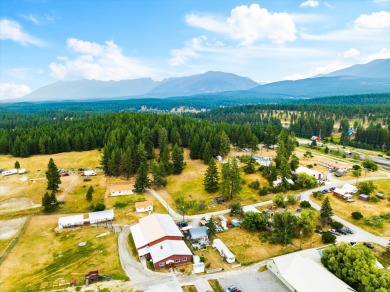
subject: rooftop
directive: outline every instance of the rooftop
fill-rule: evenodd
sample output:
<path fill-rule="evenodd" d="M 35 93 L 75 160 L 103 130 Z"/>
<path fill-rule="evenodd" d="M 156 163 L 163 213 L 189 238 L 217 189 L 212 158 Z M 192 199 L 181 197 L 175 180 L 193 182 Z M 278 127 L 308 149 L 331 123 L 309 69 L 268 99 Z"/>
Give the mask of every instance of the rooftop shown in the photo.
<path fill-rule="evenodd" d="M 153 206 L 153 201 L 144 201 L 140 202 L 136 202 L 135 205 L 136 208 L 144 208 L 148 207 Z"/>
<path fill-rule="evenodd" d="M 149 248 L 150 254 L 152 258 L 154 263 L 159 262 L 174 255 L 188 255 L 192 256 L 192 254 L 190 250 L 184 241 L 180 240 L 166 240 Z"/>

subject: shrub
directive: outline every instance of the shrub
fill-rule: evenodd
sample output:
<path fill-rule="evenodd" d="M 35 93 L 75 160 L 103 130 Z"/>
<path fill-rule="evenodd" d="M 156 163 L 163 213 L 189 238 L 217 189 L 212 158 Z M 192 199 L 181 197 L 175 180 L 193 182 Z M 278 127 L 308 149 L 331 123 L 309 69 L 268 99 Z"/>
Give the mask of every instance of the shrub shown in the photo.
<path fill-rule="evenodd" d="M 383 218 L 382 220 L 381 216 L 373 216 L 365 220 L 365 224 L 368 226 L 377 227 L 382 227 L 383 223 Z"/>
<path fill-rule="evenodd" d="M 357 211 L 353 212 L 352 211 L 351 215 L 353 219 L 358 220 L 362 219 L 363 217 L 363 215 L 359 212 L 355 212 Z"/>
<path fill-rule="evenodd" d="M 93 209 L 94 212 L 98 211 L 102 211 L 105 210 L 106 207 L 104 203 L 99 202 L 97 203 L 96 203 Z"/>
<path fill-rule="evenodd" d="M 273 203 L 278 207 L 285 207 L 285 205 L 284 196 L 281 194 L 279 194 L 275 196 L 273 200 Z"/>
<path fill-rule="evenodd" d="M 289 194 L 287 197 L 288 203 L 292 205 L 294 205 L 299 201 L 300 197 L 298 196 L 292 195 L 294 194 Z"/>
<path fill-rule="evenodd" d="M 311 205 L 309 201 L 303 200 L 305 201 L 301 201 L 300 203 L 300 207 L 303 208 L 311 208 Z"/>
<path fill-rule="evenodd" d="M 331 224 L 332 227 L 336 229 L 341 229 L 343 226 L 343 224 L 337 221 L 332 221 Z"/>
<path fill-rule="evenodd" d="M 322 234 L 322 242 L 325 243 L 335 243 L 336 239 L 336 236 L 333 234 L 329 232 L 326 232 Z"/>
<path fill-rule="evenodd" d="M 259 180 L 254 180 L 256 181 L 252 181 L 249 185 L 248 183 L 248 187 L 255 190 L 259 190 L 260 186 L 260 184 Z"/>
<path fill-rule="evenodd" d="M 264 196 L 268 195 L 269 192 L 267 187 L 263 186 L 265 187 L 263 187 L 259 190 L 259 194 L 260 196 Z"/>
<path fill-rule="evenodd" d="M 380 199 L 378 197 L 374 196 L 370 196 L 370 202 L 376 203 L 380 201 Z"/>
<path fill-rule="evenodd" d="M 307 168 L 312 169 L 313 167 L 313 165 L 309 164 L 311 165 L 307 165 Z"/>
<path fill-rule="evenodd" d="M 324 194 L 321 192 L 313 192 L 314 199 L 315 198 L 322 200 L 324 198 Z"/>
<path fill-rule="evenodd" d="M 353 170 L 360 170 L 361 168 L 361 166 L 359 165 L 354 165 L 352 166 Z"/>

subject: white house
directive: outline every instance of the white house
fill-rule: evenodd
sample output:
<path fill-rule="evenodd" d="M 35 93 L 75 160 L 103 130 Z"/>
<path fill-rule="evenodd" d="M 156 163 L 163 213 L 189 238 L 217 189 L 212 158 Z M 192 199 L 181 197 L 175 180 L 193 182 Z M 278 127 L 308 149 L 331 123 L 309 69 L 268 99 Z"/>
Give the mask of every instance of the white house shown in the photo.
<path fill-rule="evenodd" d="M 273 181 L 273 186 L 275 187 L 282 183 L 282 178 L 277 178 L 277 180 Z M 293 185 L 295 184 L 293 180 L 291 179 L 286 179 L 289 184 Z"/>
<path fill-rule="evenodd" d="M 244 213 L 250 212 L 261 213 L 258 209 L 252 206 L 244 206 L 242 209 Z"/>
<path fill-rule="evenodd" d="M 84 172 L 84 176 L 96 176 L 97 175 L 96 171 L 92 170 L 87 170 L 85 171 Z"/>
<path fill-rule="evenodd" d="M 342 188 L 335 188 L 333 192 L 333 195 L 338 197 L 342 199 L 347 202 L 354 202 L 353 196 L 344 189 Z"/>
<path fill-rule="evenodd" d="M 140 213 L 141 212 L 152 212 L 153 210 L 153 201 L 143 201 L 141 202 L 136 202 L 135 205 L 136 212 Z"/>
<path fill-rule="evenodd" d="M 301 166 L 297 168 L 295 172 L 298 174 L 301 173 L 305 173 L 316 178 L 318 180 L 322 179 L 322 174 L 320 172 L 310 169 L 306 167 Z"/>
<path fill-rule="evenodd" d="M 346 193 L 354 194 L 358 192 L 358 191 L 357 187 L 349 184 L 344 184 L 342 188 L 343 189 L 347 192 Z"/>
<path fill-rule="evenodd" d="M 233 254 L 220 239 L 214 239 L 213 242 L 212 246 L 220 252 L 221 257 L 225 258 L 228 263 L 234 263 L 235 261 L 235 257 Z"/>
<path fill-rule="evenodd" d="M 133 194 L 133 185 L 112 185 L 114 186 L 110 186 L 110 195 L 113 196 L 120 196 Z"/>
<path fill-rule="evenodd" d="M 2 176 L 6 176 L 14 174 L 17 174 L 18 170 L 17 172 L 17 169 L 12 169 L 10 170 L 4 171 L 0 174 L 2 174 Z"/>
<path fill-rule="evenodd" d="M 274 273 L 275 276 L 281 280 L 290 291 L 309 292 L 315 291 L 320 292 L 336 291 L 339 292 L 349 292 L 356 291 L 334 275 L 323 266 L 321 262 L 321 257 L 319 252 L 315 249 L 306 250 L 292 253 L 269 259 L 267 262 L 267 266 L 270 271 Z"/>
<path fill-rule="evenodd" d="M 270 166 L 272 161 L 272 157 L 266 157 L 255 155 L 251 156 L 255 159 L 256 163 L 257 163 L 261 166 Z"/>
<path fill-rule="evenodd" d="M 19 174 L 23 174 L 27 173 L 27 170 L 24 168 L 23 168 L 19 170 L 18 173 Z"/>
<path fill-rule="evenodd" d="M 103 210 L 105 211 L 91 212 L 89 214 L 89 220 L 90 224 L 94 224 L 102 222 L 113 221 L 114 219 L 114 210 Z"/>
<path fill-rule="evenodd" d="M 80 226 L 83 225 L 85 220 L 84 219 L 83 214 L 80 214 L 76 215 L 63 217 L 59 217 L 58 220 L 58 228 L 61 229 L 65 228 L 70 227 Z"/>

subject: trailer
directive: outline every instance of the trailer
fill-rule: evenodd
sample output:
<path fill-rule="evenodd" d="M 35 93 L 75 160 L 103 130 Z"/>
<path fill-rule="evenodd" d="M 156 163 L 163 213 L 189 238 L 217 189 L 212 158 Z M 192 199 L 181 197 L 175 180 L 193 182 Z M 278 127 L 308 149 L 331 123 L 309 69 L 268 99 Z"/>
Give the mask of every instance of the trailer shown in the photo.
<path fill-rule="evenodd" d="M 212 246 L 219 251 L 220 255 L 229 263 L 234 263 L 235 261 L 235 257 L 233 254 L 220 239 L 214 239 Z"/>
<path fill-rule="evenodd" d="M 17 169 L 13 169 L 5 171 L 4 171 L 1 173 L 3 177 L 4 176 L 8 176 L 13 174 L 17 174 L 18 173 Z"/>
<path fill-rule="evenodd" d="M 92 170 L 87 170 L 85 171 L 84 172 L 84 176 L 96 176 L 97 175 L 96 171 Z"/>

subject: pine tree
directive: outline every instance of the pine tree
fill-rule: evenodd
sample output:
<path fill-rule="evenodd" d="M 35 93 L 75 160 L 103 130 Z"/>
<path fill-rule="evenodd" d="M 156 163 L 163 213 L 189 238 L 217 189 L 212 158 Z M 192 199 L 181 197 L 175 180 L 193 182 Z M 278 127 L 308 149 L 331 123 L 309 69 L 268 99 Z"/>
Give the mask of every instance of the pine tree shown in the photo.
<path fill-rule="evenodd" d="M 232 159 L 234 160 L 229 160 L 229 162 L 223 165 L 222 168 L 222 177 L 221 190 L 222 196 L 226 198 L 224 199 L 230 200 L 236 196 L 238 195 L 242 188 L 241 183 L 241 179 L 238 165 L 236 159 Z"/>
<path fill-rule="evenodd" d="M 50 195 L 47 191 L 42 198 L 42 205 L 44 208 L 44 210 L 45 212 L 49 212 L 54 211 L 57 206 L 58 206 L 58 202 L 56 198 L 55 194 L 53 191 Z"/>
<path fill-rule="evenodd" d="M 184 161 L 184 157 L 183 150 L 176 144 L 175 144 L 172 151 L 172 173 L 175 174 L 180 174 L 183 170 L 185 165 Z"/>
<path fill-rule="evenodd" d="M 48 165 L 48 169 L 46 173 L 47 183 L 47 189 L 55 193 L 58 192 L 59 188 L 59 184 L 61 184 L 60 175 L 58 171 L 57 167 L 52 158 L 50 158 Z"/>
<path fill-rule="evenodd" d="M 325 225 L 331 221 L 331 217 L 333 214 L 332 212 L 333 210 L 330 204 L 329 198 L 327 197 L 326 197 L 323 202 L 321 207 L 320 214 L 321 219 L 323 223 L 323 225 Z"/>
<path fill-rule="evenodd" d="M 170 158 L 169 147 L 168 145 L 165 145 L 163 149 L 160 153 L 159 161 L 165 168 L 165 172 L 168 174 L 172 173 L 171 172 L 172 166 L 170 162 Z"/>
<path fill-rule="evenodd" d="M 273 124 L 268 123 L 265 134 L 264 143 L 267 148 L 269 148 L 274 145 L 276 144 L 276 133 L 275 128 L 271 125 Z"/>
<path fill-rule="evenodd" d="M 161 163 L 156 163 L 155 160 L 152 164 L 152 171 L 154 179 L 154 184 L 159 188 L 167 185 L 167 181 L 166 177 L 167 175 L 166 173 L 164 164 L 160 162 Z"/>
<path fill-rule="evenodd" d="M 93 196 L 93 191 L 94 191 L 92 186 L 89 186 L 89 187 L 86 194 L 86 200 L 90 202 L 90 200 L 91 202 L 93 197 L 92 194 Z"/>
<path fill-rule="evenodd" d="M 17 160 L 14 165 L 14 168 L 19 169 L 20 168 L 20 164 Z"/>
<path fill-rule="evenodd" d="M 199 159 L 199 154 L 200 156 L 199 150 L 200 152 L 201 143 L 200 138 L 198 134 L 194 134 L 196 135 L 191 139 L 190 146 L 190 158 L 193 159 Z"/>
<path fill-rule="evenodd" d="M 244 172 L 247 174 L 251 174 L 255 173 L 255 169 L 254 160 L 252 156 L 249 159 L 248 163 L 244 168 Z"/>
<path fill-rule="evenodd" d="M 206 191 L 210 193 L 214 193 L 218 191 L 219 187 L 219 178 L 218 169 L 216 163 L 214 159 L 210 159 L 208 167 L 206 171 L 203 184 Z"/>
<path fill-rule="evenodd" d="M 212 159 L 213 155 L 211 144 L 208 142 L 207 141 L 205 148 L 203 152 L 203 160 L 205 164 L 209 164 L 209 161 Z"/>
<path fill-rule="evenodd" d="M 219 155 L 221 155 L 223 157 L 227 155 L 230 151 L 230 140 L 227 134 L 223 131 L 221 132 L 219 139 Z"/>
<path fill-rule="evenodd" d="M 145 191 L 146 188 L 150 187 L 150 180 L 148 176 L 148 171 L 147 167 L 145 163 L 141 163 L 140 167 L 138 169 L 137 174 L 136 181 L 134 186 L 136 191 L 141 193 Z"/>
<path fill-rule="evenodd" d="M 290 167 L 292 171 L 294 171 L 299 167 L 299 163 L 300 161 L 298 157 L 294 154 L 292 154 L 290 163 Z"/>

